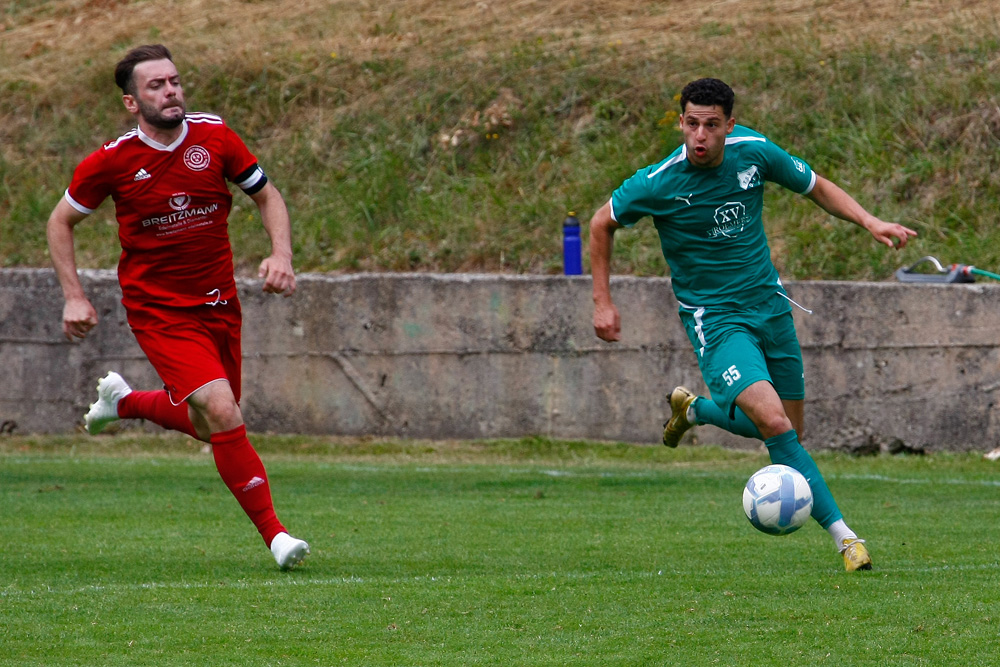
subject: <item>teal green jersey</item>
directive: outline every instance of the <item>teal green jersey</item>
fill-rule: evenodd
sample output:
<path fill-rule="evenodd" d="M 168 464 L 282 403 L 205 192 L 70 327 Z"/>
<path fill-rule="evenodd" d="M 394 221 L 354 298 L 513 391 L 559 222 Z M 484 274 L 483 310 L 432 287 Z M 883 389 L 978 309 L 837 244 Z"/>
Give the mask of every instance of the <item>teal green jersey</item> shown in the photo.
<path fill-rule="evenodd" d="M 682 145 L 663 161 L 639 170 L 614 192 L 611 199 L 612 216 L 619 224 L 630 227 L 646 216 L 651 216 L 660 238 L 662 252 L 670 268 L 674 293 L 683 306 L 742 308 L 754 305 L 781 289 L 779 277 L 771 259 L 762 219 L 764 183 L 769 180 L 800 194 L 809 194 L 815 183 L 815 174 L 803 160 L 792 156 L 760 134 L 737 124 L 726 140 L 723 164 L 713 168 L 696 168 L 687 159 L 686 147 Z"/>

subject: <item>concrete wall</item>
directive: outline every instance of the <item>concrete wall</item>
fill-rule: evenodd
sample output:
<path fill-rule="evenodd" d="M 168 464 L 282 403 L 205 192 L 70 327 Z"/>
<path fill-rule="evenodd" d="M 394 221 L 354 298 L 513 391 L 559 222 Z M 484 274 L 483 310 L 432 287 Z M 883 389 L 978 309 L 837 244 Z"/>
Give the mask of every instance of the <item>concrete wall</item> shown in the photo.
<path fill-rule="evenodd" d="M 668 409 L 663 395 L 678 383 L 704 392 L 694 354 L 679 323 L 668 279 L 616 277 L 611 287 L 623 320 L 623 340 L 617 344 L 602 343 L 592 332 L 590 277 L 481 275 L 373 274 L 334 276 L 304 274 L 292 299 L 260 294 L 258 282 L 239 283 L 245 316 L 243 410 L 251 431 L 441 438 L 515 437 L 527 434 L 657 443 Z M 1000 424 L 993 406 L 1000 381 L 1000 285 L 904 285 L 896 283 L 801 282 L 788 285 L 790 295 L 815 313 L 795 312 L 806 363 L 806 446 L 816 450 L 863 439 L 878 444 L 896 440 L 916 449 L 991 450 L 1000 440 Z M 81 277 L 102 321 L 86 341 L 70 344 L 61 334 L 62 296 L 52 270 L 5 270 L 0 272 L 0 422 L 18 434 L 72 432 L 95 397 L 95 381 L 109 369 L 119 370 L 137 389 L 161 386 L 127 327 L 114 272 L 84 270 Z M 743 449 L 760 444 L 706 426 L 694 429 L 688 442 L 710 442 Z"/>

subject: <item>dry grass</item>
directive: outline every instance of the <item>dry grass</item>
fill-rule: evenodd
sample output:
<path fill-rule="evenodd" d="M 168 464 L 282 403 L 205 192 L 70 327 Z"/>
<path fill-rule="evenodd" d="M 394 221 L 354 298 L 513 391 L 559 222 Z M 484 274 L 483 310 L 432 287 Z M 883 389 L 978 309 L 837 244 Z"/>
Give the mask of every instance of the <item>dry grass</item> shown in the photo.
<path fill-rule="evenodd" d="M 919 228 L 930 244 L 912 249 L 994 267 L 1000 251 L 982 254 L 993 232 L 975 222 L 999 200 L 990 157 L 1000 137 L 1000 112 L 994 92 L 1000 57 L 990 45 L 1000 31 L 998 0 L 721 0 L 703 3 L 621 0 L 332 0 L 10 0 L 0 13 L 0 265 L 44 265 L 44 237 L 34 223 L 44 219 L 79 159 L 130 124 L 110 79 L 114 64 L 130 46 L 159 41 L 172 47 L 187 88 L 190 109 L 219 112 L 250 141 L 289 199 L 298 228 L 300 270 L 399 270 L 555 272 L 561 269 L 558 251 L 547 250 L 552 233 L 539 225 L 569 210 L 590 211 L 625 177 L 678 140 L 656 124 L 679 86 L 696 76 L 715 75 L 732 80 L 741 103 L 737 114 L 840 181 L 864 203 Z M 892 274 L 885 257 L 841 250 L 851 237 L 819 213 L 782 202 L 780 219 L 788 228 L 768 230 L 791 278 L 877 277 Z M 115 223 L 107 205 L 77 239 L 81 266 L 112 266 L 118 253 L 105 231 Z M 646 237 L 631 235 L 618 245 L 624 272 L 663 272 L 657 248 Z M 245 225 L 247 238 L 234 238 L 238 255 L 254 266 L 263 251 L 258 228 Z M 492 118 L 502 140 L 483 141 Z"/>
<path fill-rule="evenodd" d="M 420 85 L 426 69 L 440 63 L 485 64 L 523 43 L 537 42 L 541 53 L 612 47 L 604 59 L 588 59 L 587 68 L 610 68 L 631 53 L 661 59 L 668 68 L 673 54 L 697 50 L 704 61 L 727 57 L 735 44 L 763 43 L 762 55 L 773 54 L 781 40 L 807 40 L 831 55 L 862 43 L 903 44 L 924 40 L 929 32 L 947 30 L 942 39 L 962 40 L 965 30 L 980 31 L 996 25 L 997 0 L 872 0 L 867 2 L 827 0 L 721 0 L 707 3 L 657 2 L 626 0 L 459 0 L 273 0 L 21 0 L 0 11 L 0 84 L 29 85 L 36 105 L 88 105 L 114 92 L 110 70 L 127 48 L 144 42 L 168 43 L 182 68 L 202 69 L 210 65 L 225 71 L 275 70 L 293 86 L 296 78 L 310 78 L 309 86 L 323 87 L 330 62 L 393 58 L 413 76 L 398 73 L 389 84 L 393 91 L 370 87 L 365 81 L 338 82 L 346 99 L 332 109 L 322 94 L 315 105 L 301 104 L 296 117 L 274 122 L 271 131 L 280 134 L 282 126 L 311 124 L 352 112 Z M 0 135 L 14 136 L 18 125 L 36 121 L 26 112 L 5 119 Z M 78 79 L 83 76 L 107 85 L 86 90 Z"/>
<path fill-rule="evenodd" d="M 957 32 L 993 21 L 999 5 L 995 0 L 871 0 L 867 2 L 827 0 L 722 0 L 707 3 L 574 0 L 455 1 L 421 0 L 264 0 L 54 0 L 47 2 L 13 2 L 0 17 L 0 81 L 30 81 L 44 88 L 54 87 L 83 60 L 113 62 L 125 47 L 154 40 L 166 43 L 189 62 L 234 62 L 246 59 L 257 61 L 308 55 L 340 54 L 358 59 L 389 54 L 402 56 L 411 67 L 422 68 L 439 54 L 460 51 L 470 61 L 485 60 L 519 42 L 539 37 L 554 50 L 571 43 L 587 46 L 616 43 L 624 50 L 668 52 L 696 48 L 724 55 L 730 43 L 807 35 L 825 50 L 834 51 L 867 41 L 903 44 L 924 39 L 929 30 L 947 25 Z"/>

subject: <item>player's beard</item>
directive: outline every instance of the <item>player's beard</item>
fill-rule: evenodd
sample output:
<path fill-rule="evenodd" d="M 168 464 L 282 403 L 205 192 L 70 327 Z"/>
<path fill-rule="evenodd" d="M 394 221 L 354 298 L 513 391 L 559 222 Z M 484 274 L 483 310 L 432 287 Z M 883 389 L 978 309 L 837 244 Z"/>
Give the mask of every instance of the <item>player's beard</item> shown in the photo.
<path fill-rule="evenodd" d="M 184 112 L 176 117 L 167 117 L 159 110 L 141 100 L 139 102 L 139 111 L 144 120 L 150 125 L 157 128 L 166 130 L 173 129 L 180 125 L 184 119 Z M 180 107 L 181 111 L 186 111 L 183 102 L 179 102 L 174 105 Z"/>

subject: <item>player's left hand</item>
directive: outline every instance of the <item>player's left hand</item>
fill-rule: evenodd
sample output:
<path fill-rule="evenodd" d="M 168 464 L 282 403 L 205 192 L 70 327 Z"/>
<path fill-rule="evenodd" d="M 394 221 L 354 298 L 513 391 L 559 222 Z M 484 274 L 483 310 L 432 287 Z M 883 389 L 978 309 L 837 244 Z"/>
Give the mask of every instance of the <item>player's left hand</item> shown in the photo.
<path fill-rule="evenodd" d="M 869 224 L 868 230 L 877 241 L 891 248 L 898 249 L 904 248 L 911 236 L 918 236 L 916 231 L 897 223 L 891 223 L 877 220 Z"/>
<path fill-rule="evenodd" d="M 290 259 L 272 255 L 264 259 L 260 265 L 258 273 L 259 277 L 264 279 L 263 291 L 268 293 L 283 294 L 287 297 L 294 293 L 296 286 L 295 276 Z"/>

